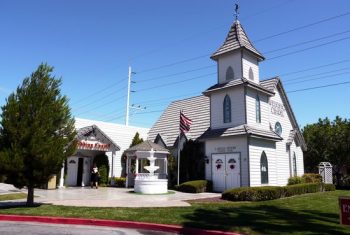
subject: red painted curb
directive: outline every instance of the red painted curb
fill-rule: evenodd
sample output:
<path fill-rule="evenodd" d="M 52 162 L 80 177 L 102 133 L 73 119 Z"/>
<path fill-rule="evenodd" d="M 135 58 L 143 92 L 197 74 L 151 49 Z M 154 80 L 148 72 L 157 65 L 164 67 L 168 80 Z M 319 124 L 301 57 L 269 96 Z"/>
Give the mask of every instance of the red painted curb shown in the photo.
<path fill-rule="evenodd" d="M 100 226 L 113 227 L 117 227 L 137 229 L 152 230 L 165 232 L 169 232 L 185 234 L 192 235 L 240 235 L 237 233 L 228 232 L 213 230 L 203 230 L 201 229 L 184 227 L 176 225 L 159 224 L 142 222 L 126 221 L 107 220 L 101 219 L 93 219 L 75 218 L 57 217 L 35 216 L 9 215 L 0 215 L 0 221 L 11 221 L 34 222 L 44 223 L 59 224 L 64 224 L 87 225 Z"/>

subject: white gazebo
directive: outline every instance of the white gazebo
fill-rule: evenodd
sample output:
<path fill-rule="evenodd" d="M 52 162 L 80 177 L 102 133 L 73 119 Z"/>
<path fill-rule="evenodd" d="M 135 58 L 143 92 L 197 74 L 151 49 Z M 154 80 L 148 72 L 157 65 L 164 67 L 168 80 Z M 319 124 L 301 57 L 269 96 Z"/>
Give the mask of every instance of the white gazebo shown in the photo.
<path fill-rule="evenodd" d="M 158 194 L 167 193 L 168 188 L 167 171 L 167 158 L 169 151 L 163 147 L 150 141 L 145 141 L 124 151 L 127 157 L 126 162 L 126 187 L 134 186 L 134 190 L 136 193 L 151 194 Z"/>

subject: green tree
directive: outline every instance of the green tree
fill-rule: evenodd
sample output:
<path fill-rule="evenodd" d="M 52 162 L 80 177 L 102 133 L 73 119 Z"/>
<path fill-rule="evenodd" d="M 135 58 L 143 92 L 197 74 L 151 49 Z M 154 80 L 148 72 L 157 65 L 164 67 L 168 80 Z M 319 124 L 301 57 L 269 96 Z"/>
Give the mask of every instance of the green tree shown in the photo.
<path fill-rule="evenodd" d="M 7 182 L 13 184 L 17 187 L 21 188 L 25 186 L 28 188 L 27 205 L 31 206 L 34 202 L 34 188 L 46 183 L 52 174 L 58 173 L 64 160 L 75 152 L 76 148 L 74 120 L 71 115 L 67 97 L 61 95 L 60 87 L 62 82 L 61 79 L 57 79 L 52 75 L 53 67 L 46 64 L 41 64 L 31 76 L 24 79 L 23 83 L 7 98 L 6 103 L 2 108 L 0 127 L 0 172 L 4 172 L 7 177 Z"/>
<path fill-rule="evenodd" d="M 141 143 L 144 141 L 140 136 L 138 132 L 136 132 L 129 147 L 129 148 Z M 121 176 L 126 176 L 126 155 L 124 152 L 121 158 L 122 172 Z M 135 167 L 135 165 L 134 163 L 132 167 Z"/>
<path fill-rule="evenodd" d="M 133 138 L 132 142 L 129 147 L 132 147 L 143 142 L 143 141 L 142 137 L 141 139 L 139 134 L 140 133 L 136 132 L 134 137 Z"/>
<path fill-rule="evenodd" d="M 334 121 L 331 121 L 327 118 L 323 119 L 319 119 L 318 123 L 305 126 L 303 133 L 308 149 L 305 153 L 304 159 L 306 172 L 316 172 L 318 171 L 317 167 L 320 162 L 324 161 L 329 162 L 334 166 L 333 170 L 337 180 L 338 186 L 341 182 L 343 168 L 350 165 L 350 120 L 341 118 L 337 116 Z"/>

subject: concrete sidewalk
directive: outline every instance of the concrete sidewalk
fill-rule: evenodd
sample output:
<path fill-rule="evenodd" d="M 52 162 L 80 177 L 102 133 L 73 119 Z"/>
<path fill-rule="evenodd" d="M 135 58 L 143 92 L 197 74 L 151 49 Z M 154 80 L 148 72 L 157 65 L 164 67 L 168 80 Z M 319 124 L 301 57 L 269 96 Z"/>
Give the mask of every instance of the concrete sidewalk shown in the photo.
<path fill-rule="evenodd" d="M 132 188 L 127 189 L 125 188 L 100 187 L 99 189 L 92 189 L 89 187 L 82 188 L 79 187 L 67 188 L 52 190 L 47 190 L 35 189 L 35 202 L 38 203 L 58 205 L 73 206 L 100 207 L 176 207 L 191 206 L 186 200 L 190 200 L 215 197 L 221 196 L 221 194 L 215 193 L 203 193 L 195 194 L 178 192 L 161 195 L 143 195 L 132 193 Z M 17 200 L 15 201 L 4 201 L 0 202 L 0 207 L 3 206 L 15 205 L 17 203 L 22 204 L 25 200 Z M 20 191 L 26 192 L 24 189 Z"/>

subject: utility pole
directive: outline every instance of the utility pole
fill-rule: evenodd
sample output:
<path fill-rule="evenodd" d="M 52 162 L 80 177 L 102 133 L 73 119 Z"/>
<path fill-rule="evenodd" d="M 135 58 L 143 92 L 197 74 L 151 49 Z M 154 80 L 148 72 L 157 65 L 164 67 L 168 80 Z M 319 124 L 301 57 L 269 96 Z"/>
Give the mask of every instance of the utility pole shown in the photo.
<path fill-rule="evenodd" d="M 131 77 L 132 73 L 131 66 L 129 66 L 128 74 L 128 78 L 127 95 L 127 99 L 126 110 L 125 125 L 128 126 L 129 124 L 129 108 L 130 104 L 129 106 L 130 100 L 130 93 Z"/>

